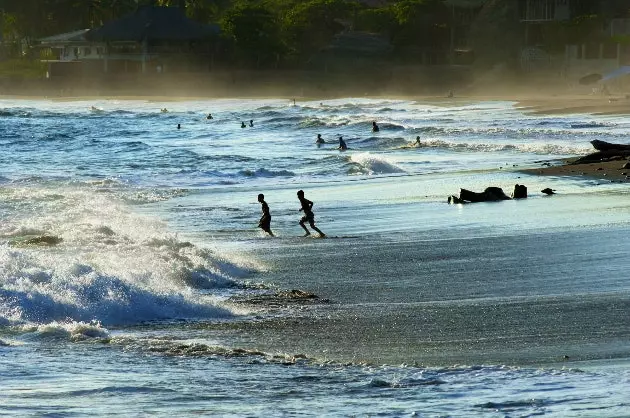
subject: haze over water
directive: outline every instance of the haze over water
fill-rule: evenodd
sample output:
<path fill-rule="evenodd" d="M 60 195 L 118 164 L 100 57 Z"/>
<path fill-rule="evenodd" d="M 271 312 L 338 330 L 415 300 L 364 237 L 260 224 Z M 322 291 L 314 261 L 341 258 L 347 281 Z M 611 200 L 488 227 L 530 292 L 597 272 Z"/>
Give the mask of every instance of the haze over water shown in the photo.
<path fill-rule="evenodd" d="M 623 116 L 533 116 L 513 107 L 513 103 L 455 100 L 415 101 L 351 98 L 291 103 L 287 100 L 119 101 L 1 100 L 0 118 L 0 415 L 148 415 L 471 416 L 622 416 L 627 414 L 630 290 L 627 234 L 630 206 L 627 185 L 592 179 L 537 177 L 517 170 L 590 152 L 592 139 L 627 143 L 628 122 Z M 448 206 L 446 198 L 463 188 L 480 191 L 489 186 L 501 187 L 509 194 L 516 183 L 528 186 L 528 200 Z M 296 193 L 301 188 L 314 203 L 316 222 L 330 239 L 302 238 Z M 271 209 L 274 239 L 255 228 L 261 213 L 256 194 L 264 193 Z M 318 298 L 300 300 L 292 290 L 314 293 Z M 349 144 L 346 153 L 336 150 L 339 135 Z M 558 191 L 550 198 L 538 192 L 548 186 Z M 318 148 L 314 143 L 318 132 L 328 141 Z M 379 124 L 381 132 L 371 133 L 372 120 Z M 423 147 L 408 146 L 419 136 Z M 255 126 L 240 128 L 251 119 Z"/>

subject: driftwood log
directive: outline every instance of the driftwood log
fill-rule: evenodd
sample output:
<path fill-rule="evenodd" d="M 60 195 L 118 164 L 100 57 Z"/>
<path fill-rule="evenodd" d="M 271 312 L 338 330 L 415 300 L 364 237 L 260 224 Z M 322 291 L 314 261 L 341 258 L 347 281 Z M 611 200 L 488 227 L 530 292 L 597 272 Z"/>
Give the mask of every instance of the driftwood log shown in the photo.
<path fill-rule="evenodd" d="M 466 189 L 460 189 L 459 197 L 453 195 L 448 198 L 448 203 L 469 203 L 494 201 L 509 200 L 510 198 L 505 194 L 501 188 L 497 187 L 487 187 L 484 191 L 480 193 L 471 191 Z"/>

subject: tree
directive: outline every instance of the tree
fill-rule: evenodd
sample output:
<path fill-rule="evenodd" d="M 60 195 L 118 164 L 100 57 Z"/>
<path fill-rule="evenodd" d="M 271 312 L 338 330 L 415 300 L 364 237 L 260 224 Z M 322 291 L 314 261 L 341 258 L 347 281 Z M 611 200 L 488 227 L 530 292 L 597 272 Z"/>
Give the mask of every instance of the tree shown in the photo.
<path fill-rule="evenodd" d="M 441 47 L 445 47 L 449 40 L 450 15 L 449 10 L 444 4 L 444 0 L 403 0 L 396 3 L 391 6 L 391 13 L 397 23 L 397 27 L 394 28 L 392 35 L 392 40 L 394 44 L 402 46 Z"/>
<path fill-rule="evenodd" d="M 224 37 L 232 41 L 235 48 L 235 56 L 237 61 L 248 65 L 253 65 L 257 68 L 277 64 L 285 49 L 280 37 L 280 31 L 277 16 L 267 7 L 263 4 L 244 2 L 240 2 L 233 8 L 227 11 L 220 22 Z"/>
<path fill-rule="evenodd" d="M 288 12 L 284 20 L 284 30 L 289 44 L 298 55 L 307 55 L 329 44 L 334 36 L 345 28 L 344 22 L 352 16 L 353 11 L 357 9 L 358 5 L 345 0 L 312 0 L 304 3 L 299 3 Z"/>

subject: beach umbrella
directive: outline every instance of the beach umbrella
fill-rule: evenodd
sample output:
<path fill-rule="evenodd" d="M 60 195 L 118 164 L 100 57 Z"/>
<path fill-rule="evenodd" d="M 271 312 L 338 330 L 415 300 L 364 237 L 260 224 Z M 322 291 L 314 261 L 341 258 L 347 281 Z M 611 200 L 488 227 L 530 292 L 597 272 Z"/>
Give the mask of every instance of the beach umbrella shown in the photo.
<path fill-rule="evenodd" d="M 601 74 L 594 73 L 583 77 L 579 79 L 579 83 L 583 85 L 587 85 L 595 83 L 599 81 L 603 78 Z"/>

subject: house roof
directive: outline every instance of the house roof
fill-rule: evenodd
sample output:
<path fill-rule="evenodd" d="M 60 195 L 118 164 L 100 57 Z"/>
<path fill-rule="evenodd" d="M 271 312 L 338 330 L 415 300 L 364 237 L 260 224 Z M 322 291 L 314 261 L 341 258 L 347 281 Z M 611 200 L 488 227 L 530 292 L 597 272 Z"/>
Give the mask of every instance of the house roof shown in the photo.
<path fill-rule="evenodd" d="M 205 25 L 189 19 L 179 7 L 142 6 L 138 8 L 135 12 L 113 21 L 109 22 L 98 28 L 92 30 L 86 34 L 87 39 L 93 41 L 132 41 L 153 40 L 167 40 L 188 41 L 208 38 L 219 33 L 219 27 L 215 25 Z"/>
<path fill-rule="evenodd" d="M 85 34 L 91 30 L 88 29 L 79 30 L 56 35 L 43 38 L 39 39 L 40 43 L 45 45 L 63 43 L 86 42 Z"/>

